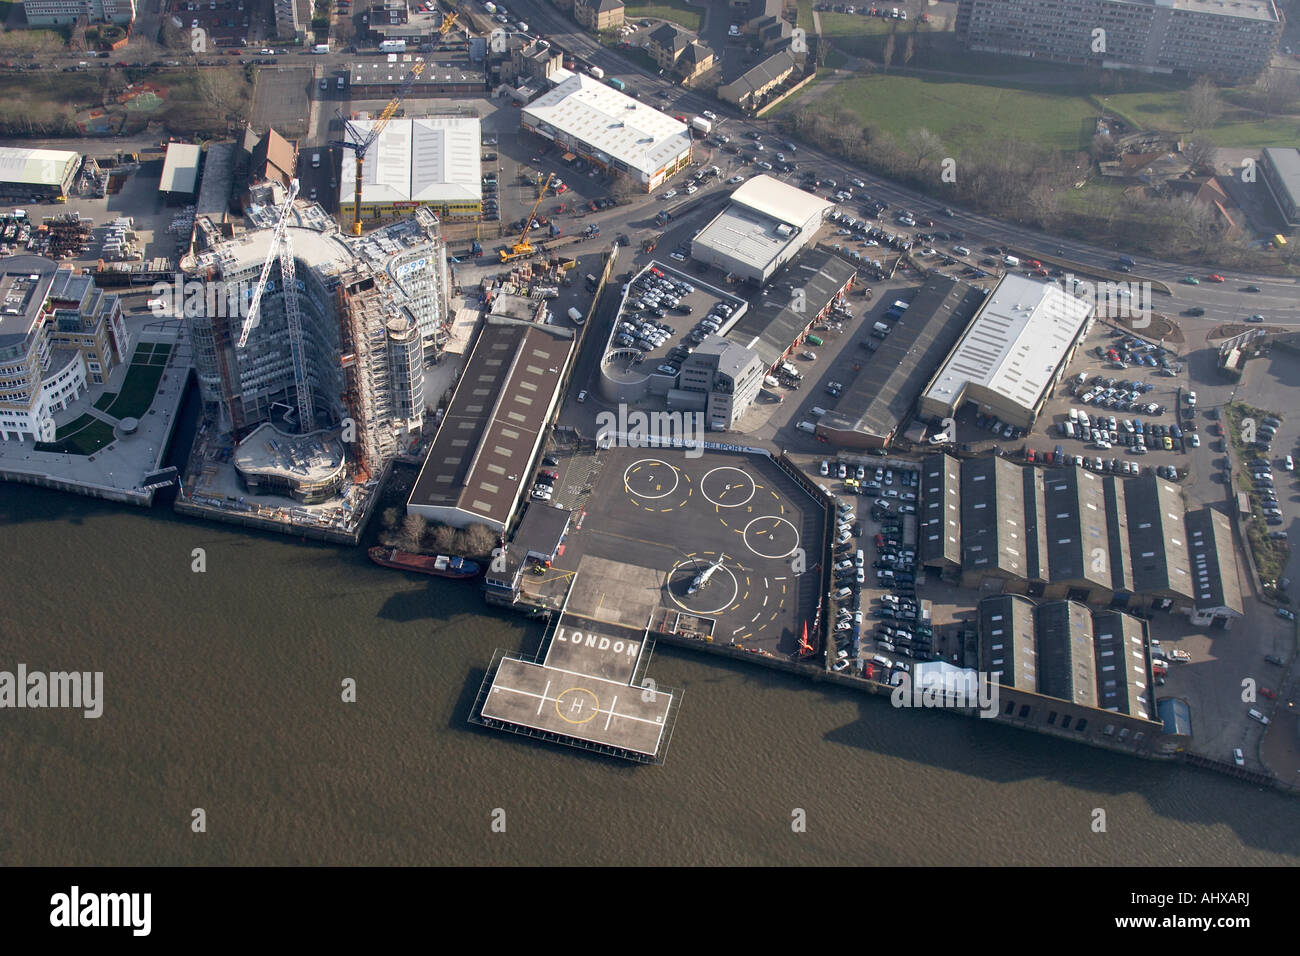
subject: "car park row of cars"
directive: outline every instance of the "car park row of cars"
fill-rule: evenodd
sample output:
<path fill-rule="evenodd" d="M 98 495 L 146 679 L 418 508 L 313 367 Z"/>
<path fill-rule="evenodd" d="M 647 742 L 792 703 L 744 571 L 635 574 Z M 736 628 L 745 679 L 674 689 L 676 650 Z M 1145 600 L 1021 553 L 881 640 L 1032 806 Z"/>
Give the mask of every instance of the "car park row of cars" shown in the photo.
<path fill-rule="evenodd" d="M 1172 376 L 1181 371 L 1182 365 L 1171 358 L 1171 354 L 1162 346 L 1131 336 L 1119 330 L 1112 330 L 1111 337 L 1117 341 L 1109 345 L 1098 345 L 1092 351 L 1099 359 L 1111 361 L 1115 367 L 1124 368 L 1135 365 L 1159 369 L 1161 374 Z"/>

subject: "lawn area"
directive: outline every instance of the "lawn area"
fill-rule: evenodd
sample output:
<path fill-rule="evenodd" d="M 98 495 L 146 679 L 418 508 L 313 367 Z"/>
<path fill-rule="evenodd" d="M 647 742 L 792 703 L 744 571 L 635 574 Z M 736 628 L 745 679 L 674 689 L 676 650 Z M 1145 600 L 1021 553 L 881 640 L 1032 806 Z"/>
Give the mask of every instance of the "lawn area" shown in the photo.
<path fill-rule="evenodd" d="M 142 358 L 140 350 L 137 350 L 117 398 L 105 411 L 109 415 L 119 419 L 127 417 L 140 418 L 147 412 L 155 393 L 163 371 L 162 366 L 136 361 Z"/>
<path fill-rule="evenodd" d="M 89 414 L 85 414 L 57 429 L 55 436 L 56 440 L 62 440 L 80 431 L 91 423 L 100 420 Z"/>
<path fill-rule="evenodd" d="M 972 147 L 989 139 L 989 124 L 979 117 L 999 117 L 996 133 L 999 139 L 1014 136 L 1022 140 L 1064 149 L 1087 148 L 1090 135 L 1088 120 L 1097 112 L 1084 96 L 1072 93 L 1051 92 L 982 85 L 924 77 L 876 75 L 844 81 L 815 99 L 813 108 L 826 115 L 845 108 L 855 114 L 864 125 L 870 124 L 889 131 L 901 142 L 909 130 L 921 124 L 937 134 L 948 151 Z M 798 98 L 783 109 L 804 109 Z"/>
<path fill-rule="evenodd" d="M 104 393 L 94 404 L 95 408 L 100 411 L 105 411 L 113 402 L 117 397 L 117 393 Z"/>
<path fill-rule="evenodd" d="M 1232 103 L 1244 99 L 1240 90 L 1226 90 L 1223 95 L 1227 105 L 1219 122 L 1209 133 L 1219 147 L 1242 148 L 1277 146 L 1293 146 L 1300 135 L 1300 120 L 1294 117 L 1266 117 Z M 1182 104 L 1182 87 L 1109 95 L 1104 101 L 1106 106 L 1143 128 L 1171 131 L 1189 130 Z"/>
<path fill-rule="evenodd" d="M 53 443 L 36 443 L 35 447 L 36 451 L 46 451 L 64 454 L 91 455 L 114 440 L 113 427 L 107 423 L 86 414 L 60 431 Z M 89 419 L 89 424 L 65 437 L 60 437 L 66 429 Z"/>
<path fill-rule="evenodd" d="M 801 27 L 810 35 L 814 33 L 814 20 L 813 16 L 814 0 L 798 0 L 797 5 L 798 12 L 797 17 L 797 26 Z"/>
<path fill-rule="evenodd" d="M 639 3 L 634 0 L 625 0 L 625 20 L 660 19 L 671 21 L 692 32 L 698 32 L 702 13 L 696 8 L 688 5 L 682 0 L 658 0 L 654 3 Z"/>

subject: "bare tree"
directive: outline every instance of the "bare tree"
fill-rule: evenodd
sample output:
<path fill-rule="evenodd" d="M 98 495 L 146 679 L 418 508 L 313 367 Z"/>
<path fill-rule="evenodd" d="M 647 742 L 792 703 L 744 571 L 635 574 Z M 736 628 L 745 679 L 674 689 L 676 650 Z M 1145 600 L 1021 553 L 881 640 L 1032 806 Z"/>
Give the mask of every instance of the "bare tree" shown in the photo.
<path fill-rule="evenodd" d="M 202 105 L 208 108 L 218 124 L 241 124 L 247 120 L 248 104 L 248 85 L 243 76 L 227 68 L 209 68 L 197 72 L 196 89 Z"/>
<path fill-rule="evenodd" d="M 1261 109 L 1272 115 L 1286 114 L 1300 94 L 1300 90 L 1295 72 L 1273 68 L 1263 73 L 1256 82 L 1256 99 Z"/>
<path fill-rule="evenodd" d="M 1186 119 L 1193 130 L 1203 130 L 1214 126 L 1223 114 L 1224 103 L 1215 84 L 1208 77 L 1201 77 L 1184 93 L 1183 102 Z"/>
<path fill-rule="evenodd" d="M 908 33 L 904 47 L 903 58 L 904 67 L 909 65 L 914 56 L 915 48 L 915 33 Z"/>
<path fill-rule="evenodd" d="M 398 507 L 387 507 L 383 512 L 381 519 L 383 528 L 390 530 L 395 530 L 402 515 Z"/>
<path fill-rule="evenodd" d="M 445 524 L 441 524 L 435 527 L 432 537 L 432 543 L 435 550 L 440 553 L 454 554 L 457 536 L 457 529 Z"/>
<path fill-rule="evenodd" d="M 413 551 L 418 550 L 421 546 L 427 526 L 427 520 L 421 515 L 412 513 L 406 515 L 402 523 L 402 540 L 407 549 Z"/>
<path fill-rule="evenodd" d="M 482 524 L 474 524 L 465 529 L 463 537 L 463 553 L 471 557 L 485 557 L 490 556 L 500 540 L 498 533 L 486 525 Z"/>
<path fill-rule="evenodd" d="M 891 30 L 886 39 L 882 52 L 882 60 L 884 69 L 887 71 L 893 59 L 895 48 L 895 36 L 893 31 Z"/>
<path fill-rule="evenodd" d="M 1184 144 L 1182 152 L 1192 170 L 1197 172 L 1201 171 L 1212 172 L 1214 168 L 1216 149 L 1215 141 L 1205 133 L 1199 135 L 1193 140 L 1188 141 Z"/>
<path fill-rule="evenodd" d="M 356 29 L 354 24 L 350 18 L 346 17 L 342 17 L 335 22 L 333 30 L 335 39 L 340 46 L 349 44 L 356 34 Z"/>
<path fill-rule="evenodd" d="M 925 161 L 941 152 L 942 144 L 937 135 L 925 127 L 915 127 L 907 132 L 905 139 L 905 147 L 909 155 L 915 159 L 915 168 L 919 169 Z"/>
<path fill-rule="evenodd" d="M 1110 161 L 1118 157 L 1118 149 L 1111 136 L 1103 134 L 1098 134 L 1093 136 L 1090 146 L 1090 155 L 1094 162 Z"/>

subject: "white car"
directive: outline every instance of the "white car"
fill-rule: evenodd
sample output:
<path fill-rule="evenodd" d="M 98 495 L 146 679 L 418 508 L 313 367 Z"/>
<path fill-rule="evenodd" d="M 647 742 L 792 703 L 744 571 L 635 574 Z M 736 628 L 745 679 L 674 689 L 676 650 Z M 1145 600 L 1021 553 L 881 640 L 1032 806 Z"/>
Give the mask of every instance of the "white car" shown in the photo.
<path fill-rule="evenodd" d="M 823 460 L 820 465 L 819 471 L 820 475 L 824 477 L 829 476 L 829 461 Z"/>
<path fill-rule="evenodd" d="M 677 195 L 677 191 L 674 189 L 669 189 L 663 194 L 662 199 L 671 199 Z"/>
<path fill-rule="evenodd" d="M 1239 748 L 1235 748 L 1233 751 L 1233 759 L 1236 766 L 1244 766 L 1245 761 L 1243 751 Z"/>
<path fill-rule="evenodd" d="M 710 121 L 717 121 L 717 115 L 711 111 L 707 110 L 703 110 L 701 114 L 704 118 Z"/>
<path fill-rule="evenodd" d="M 725 181 L 729 184 L 736 184 L 741 183 L 745 181 L 745 177 L 738 175 L 734 175 Z"/>
<path fill-rule="evenodd" d="M 1196 407 L 1197 401 L 1197 395 L 1195 391 L 1189 391 L 1186 397 L 1187 405 L 1192 408 Z"/>
<path fill-rule="evenodd" d="M 848 667 L 850 662 L 847 660 L 839 660 L 832 666 L 832 670 L 837 672 L 842 671 Z"/>
<path fill-rule="evenodd" d="M 1295 465 L 1292 455 L 1286 455 L 1283 461 L 1283 466 L 1286 471 L 1295 471 Z"/>

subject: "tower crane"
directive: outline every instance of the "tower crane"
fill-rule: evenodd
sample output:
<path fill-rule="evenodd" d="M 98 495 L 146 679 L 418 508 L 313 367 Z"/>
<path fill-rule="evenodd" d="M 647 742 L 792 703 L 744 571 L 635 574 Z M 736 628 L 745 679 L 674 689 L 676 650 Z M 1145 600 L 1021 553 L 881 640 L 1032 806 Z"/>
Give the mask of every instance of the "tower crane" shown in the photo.
<path fill-rule="evenodd" d="M 238 343 L 240 349 L 245 349 L 250 333 L 260 322 L 260 303 L 267 285 L 273 261 L 278 257 L 281 269 L 282 295 L 290 345 L 300 429 L 308 432 L 314 425 L 314 412 L 311 391 L 306 372 L 301 321 L 298 305 L 294 259 L 291 237 L 287 228 L 300 185 L 296 177 L 291 183 L 287 199 L 283 205 L 273 233 L 270 247 L 257 284 L 252 295 L 247 316 L 244 321 Z"/>
<path fill-rule="evenodd" d="M 417 58 L 398 90 L 383 110 L 378 120 L 368 132 L 364 132 L 347 120 L 343 121 L 345 139 L 332 141 L 331 145 L 351 150 L 355 157 L 355 179 L 352 235 L 361 236 L 361 211 L 364 159 L 369 149 L 376 141 L 426 66 L 424 58 Z"/>
<path fill-rule="evenodd" d="M 517 241 L 509 250 L 502 248 L 499 253 L 501 263 L 506 263 L 518 258 L 525 257 L 533 253 L 534 249 L 529 239 L 529 232 L 536 213 L 546 194 L 554 175 L 552 172 L 548 176 L 536 202 L 525 219 L 523 228 Z"/>

